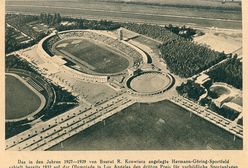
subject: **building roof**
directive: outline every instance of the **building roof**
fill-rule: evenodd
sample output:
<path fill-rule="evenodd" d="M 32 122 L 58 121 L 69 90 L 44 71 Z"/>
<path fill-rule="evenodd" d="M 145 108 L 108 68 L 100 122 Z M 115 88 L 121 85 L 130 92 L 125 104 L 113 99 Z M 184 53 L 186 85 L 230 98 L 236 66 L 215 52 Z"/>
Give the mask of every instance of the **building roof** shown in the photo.
<path fill-rule="evenodd" d="M 203 84 L 207 81 L 211 79 L 210 78 L 209 76 L 205 74 L 202 74 L 198 77 L 197 78 L 195 81 L 195 83 L 202 84 Z"/>
<path fill-rule="evenodd" d="M 222 95 L 215 100 L 219 102 L 222 103 L 226 100 L 232 97 L 231 96 L 230 94 L 224 94 Z"/>
<path fill-rule="evenodd" d="M 225 103 L 222 105 L 228 108 L 232 109 L 240 113 L 242 112 L 242 106 L 239 105 L 235 103 L 231 102 L 226 102 L 228 103 Z"/>

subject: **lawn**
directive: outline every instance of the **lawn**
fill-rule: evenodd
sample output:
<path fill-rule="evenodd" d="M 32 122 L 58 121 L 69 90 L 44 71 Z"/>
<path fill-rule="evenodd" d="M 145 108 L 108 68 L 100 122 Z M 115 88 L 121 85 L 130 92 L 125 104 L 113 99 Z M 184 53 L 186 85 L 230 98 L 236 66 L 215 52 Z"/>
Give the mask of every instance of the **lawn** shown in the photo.
<path fill-rule="evenodd" d="M 242 149 L 242 140 L 238 139 L 234 142 L 232 135 L 216 126 L 194 115 L 190 118 L 188 111 L 168 101 L 157 102 L 159 103 L 147 104 L 141 104 L 137 103 L 131 106 L 106 120 L 106 124 L 99 123 L 72 137 L 63 142 L 63 149 L 61 149 L 62 144 L 58 144 L 49 150 L 198 150 L 213 149 L 217 150 L 228 149 Z"/>
<path fill-rule="evenodd" d="M 180 26 L 187 24 L 192 26 L 215 27 L 230 29 L 230 28 L 241 29 L 242 27 L 242 23 L 238 22 L 214 20 L 209 20 L 193 18 L 180 18 L 170 17 L 177 15 L 209 18 L 241 20 L 242 16 L 240 11 L 236 11 L 232 12 L 223 10 L 213 10 L 197 8 L 185 8 L 181 7 L 161 6 L 144 5 L 124 4 L 120 3 L 120 4 L 113 3 L 84 1 L 76 2 L 73 3 L 64 1 L 19 1 L 7 1 L 6 7 L 6 11 L 24 12 L 27 13 L 40 14 L 41 12 L 54 13 L 56 12 L 64 15 L 68 15 L 78 17 L 84 16 L 84 18 L 93 19 L 103 19 L 119 21 L 126 22 L 131 22 L 161 24 L 161 25 L 168 24 L 176 24 Z M 118 11 L 113 13 L 109 12 L 108 13 L 109 9 L 116 11 Z M 147 13 L 153 15 L 144 15 Z M 29 5 L 37 5 L 31 7 Z M 50 8 L 46 7 L 43 6 L 50 6 Z M 82 10 L 84 9 L 91 9 L 89 10 Z M 15 6 L 9 6 L 11 5 L 17 5 Z M 220 2 L 218 3 L 223 6 Z"/>
<path fill-rule="evenodd" d="M 125 57 L 105 46 L 94 43 L 88 40 L 81 39 L 80 41 L 75 44 L 76 43 L 72 42 L 77 40 L 69 39 L 71 40 L 64 40 L 59 43 L 56 48 L 59 51 L 68 57 L 68 56 L 72 58 L 72 61 L 75 61 L 76 63 L 80 63 L 81 65 L 82 66 L 86 64 L 92 70 L 99 73 L 115 73 L 120 72 L 124 70 L 129 66 L 129 62 Z M 80 58 L 79 59 L 84 62 L 86 63 L 81 63 L 72 57 Z M 69 43 L 65 46 L 59 47 L 58 46 L 64 43 Z M 70 53 L 68 54 L 65 53 Z"/>
<path fill-rule="evenodd" d="M 6 114 L 5 118 L 8 119 L 15 119 L 27 116 L 39 108 L 41 101 L 39 97 L 31 90 L 24 84 L 18 79 L 13 76 L 8 75 L 7 74 L 5 78 L 6 80 L 6 101 L 5 106 L 6 104 L 6 110 L 5 114 Z"/>
<path fill-rule="evenodd" d="M 154 40 L 147 38 L 144 36 L 139 36 L 133 39 L 133 40 L 146 45 L 152 48 L 157 48 L 157 46 L 161 45 L 159 44 L 161 43 L 157 42 Z"/>

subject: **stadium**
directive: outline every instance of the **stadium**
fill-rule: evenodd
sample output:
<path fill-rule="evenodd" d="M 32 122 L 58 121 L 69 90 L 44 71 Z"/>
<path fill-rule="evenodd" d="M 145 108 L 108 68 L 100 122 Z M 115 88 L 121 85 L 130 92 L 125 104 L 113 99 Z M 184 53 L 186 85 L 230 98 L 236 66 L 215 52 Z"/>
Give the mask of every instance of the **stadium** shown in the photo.
<path fill-rule="evenodd" d="M 156 102 L 166 99 L 165 93 L 174 83 L 174 78 L 168 73 L 163 71 L 154 64 L 150 63 L 148 54 L 143 51 L 141 47 L 130 43 L 125 36 L 123 38 L 120 31 L 114 32 L 91 30 L 68 30 L 70 31 L 55 32 L 44 38 L 34 47 L 31 49 L 36 55 L 36 59 L 21 53 L 23 58 L 29 59 L 35 63 L 43 77 L 48 80 L 48 83 L 40 83 L 44 80 L 33 77 L 30 71 L 29 77 L 25 77 L 25 80 L 32 79 L 32 86 L 37 88 L 31 89 L 26 88 L 28 96 L 21 93 L 17 98 L 28 97 L 23 103 L 30 104 L 26 101 L 34 100 L 30 111 L 23 109 L 22 118 L 29 120 L 22 123 L 27 124 L 30 120 L 32 123 L 39 122 L 45 125 L 38 127 L 32 127 L 19 134 L 24 139 L 29 140 L 31 136 L 39 133 L 52 139 L 50 144 L 45 141 L 40 142 L 44 136 L 38 136 L 33 139 L 36 140 L 29 143 L 17 145 L 14 137 L 8 139 L 6 146 L 7 149 L 29 149 L 33 150 L 40 149 L 45 150 L 56 144 L 60 141 L 73 135 L 117 113 L 137 102 Z M 55 85 L 70 93 L 76 98 L 78 102 L 65 102 L 63 98 L 64 94 L 57 95 L 56 91 L 54 95 L 48 95 L 54 92 L 50 89 L 55 87 Z M 50 108 L 55 101 L 55 107 L 59 107 L 59 104 L 65 104 L 64 108 L 68 106 L 68 110 L 59 112 Z M 18 112 L 13 112 L 13 116 L 21 111 L 24 104 L 20 104 Z M 27 87 L 32 87 L 27 85 L 25 82 L 21 83 Z M 9 113 L 8 115 L 9 119 L 13 119 Z M 9 73 L 8 78 L 14 76 Z M 29 72 L 23 72 L 24 76 Z M 48 90 L 43 94 L 42 90 Z M 23 75 L 16 80 L 20 78 L 24 79 Z M 56 133 L 61 130 L 63 133 Z M 52 87 L 48 87 L 51 83 Z"/>
<path fill-rule="evenodd" d="M 150 64 L 148 54 L 138 47 L 128 42 L 129 37 L 124 37 L 124 31 L 122 28 L 113 33 L 113 32 L 93 30 L 73 30 L 58 32 L 53 32 L 53 33 L 39 42 L 37 50 L 40 56 L 57 66 L 58 70 L 68 73 L 74 77 L 93 83 L 110 83 L 110 86 L 123 85 L 115 81 L 113 83 L 112 77 L 121 76 L 125 79 L 123 84 L 132 96 L 151 96 L 163 93 L 173 85 L 173 77 L 165 72 L 160 72 L 160 69 L 154 69 L 154 65 Z M 155 80 L 156 86 L 151 86 L 150 80 Z"/>
<path fill-rule="evenodd" d="M 9 69 L 5 75 L 6 81 L 6 103 L 6 118 L 7 122 L 27 121 L 31 121 L 40 117 L 44 111 L 50 108 L 55 100 L 55 95 L 52 89 L 48 83 L 42 79 L 36 76 L 32 73 L 24 70 L 16 69 Z"/>
<path fill-rule="evenodd" d="M 166 115 L 166 119 L 174 115 L 171 125 L 179 125 L 181 131 L 181 125 L 174 122 L 181 123 L 181 119 L 182 114 L 176 114 L 175 111 L 181 111 L 181 105 L 192 113 L 184 113 L 187 117 L 193 113 L 203 118 L 207 116 L 213 117 L 213 112 L 209 110 L 207 111 L 193 105 L 191 101 L 179 97 L 173 96 L 173 89 L 169 89 L 175 84 L 175 79 L 165 68 L 157 58 L 150 52 L 143 47 L 132 42 L 130 37 L 123 36 L 120 30 L 113 32 L 94 30 L 68 30 L 70 31 L 54 32 L 40 41 L 38 44 L 31 49 L 33 52 L 27 50 L 23 52 L 21 57 L 25 58 L 36 64 L 42 76 L 53 84 L 60 87 L 65 90 L 76 98 L 78 102 L 60 100 L 57 95 L 56 100 L 57 104 L 65 104 L 68 109 L 57 113 L 47 109 L 47 114 L 41 111 L 36 114 L 32 111 L 24 114 L 20 117 L 32 118 L 33 116 L 37 122 L 37 127 L 35 122 L 27 130 L 21 130 L 19 135 L 8 138 L 6 142 L 6 150 L 47 150 L 56 145 L 59 145 L 67 139 L 93 126 L 101 123 L 105 124 L 106 119 L 122 111 L 127 108 L 133 113 L 139 109 L 144 110 L 141 108 L 162 109 L 155 113 L 144 115 L 149 120 L 143 120 L 149 122 L 155 118 L 153 126 L 166 122 L 165 119 L 161 119 L 160 115 Z M 40 108 L 45 109 L 49 101 L 54 99 L 54 97 L 44 95 L 46 103 L 45 107 L 40 106 L 41 98 L 30 89 L 28 94 L 35 97 L 36 102 L 34 109 Z M 224 127 L 219 123 L 228 122 L 221 117 L 221 121 L 214 114 L 214 118 L 206 119 L 214 123 L 216 117 L 217 126 Z M 36 84 L 41 80 L 33 78 Z M 156 101 L 160 105 L 152 106 Z M 193 111 L 187 107 L 191 107 L 198 111 Z M 238 126 L 236 132 L 241 132 Z M 40 84 L 41 88 L 47 84 Z M 154 117 L 153 114 L 159 115 L 159 117 Z M 111 133 L 116 127 L 110 129 Z M 234 101 L 240 101 L 238 97 Z M 212 90 L 221 89 L 216 87 Z M 165 101 L 161 101 L 166 99 L 172 102 Z M 40 115 L 46 115 L 45 118 Z M 148 61 L 150 56 L 151 61 Z M 51 90 L 46 93 L 51 93 Z"/>
<path fill-rule="evenodd" d="M 71 30 L 59 32 L 55 31 L 48 36 L 42 39 L 34 49 L 35 52 L 41 59 L 39 63 L 34 63 L 38 65 L 36 71 L 40 71 L 41 74 L 51 74 L 43 77 L 50 79 L 47 81 L 38 77 L 32 71 L 17 69 L 8 69 L 6 76 L 7 90 L 6 88 L 7 102 L 15 102 L 15 104 L 6 104 L 6 120 L 10 122 L 23 121 L 28 123 L 40 118 L 41 119 L 46 118 L 56 99 L 56 95 L 53 84 L 58 86 L 65 90 L 67 90 L 77 97 L 79 94 L 83 99 L 90 96 L 82 92 L 82 85 L 75 86 L 67 81 L 56 81 L 56 74 L 59 72 L 76 80 L 83 81 L 87 83 L 91 83 L 103 84 L 110 88 L 108 90 L 115 89 L 109 93 L 110 97 L 113 92 L 127 92 L 130 98 L 140 96 L 155 96 L 164 93 L 173 83 L 172 76 L 162 71 L 148 61 L 150 56 L 139 47 L 127 41 L 131 33 L 125 33 L 123 29 L 119 29 L 115 32 L 95 30 Z M 35 60 L 21 51 L 22 59 L 27 59 L 31 62 Z M 95 104 L 100 101 L 104 101 L 102 98 L 91 103 Z M 99 96 L 106 92 L 99 91 Z M 70 87 L 65 86 L 70 84 Z M 25 97 L 24 102 L 22 97 Z"/>
<path fill-rule="evenodd" d="M 71 31 L 56 32 L 52 34 L 44 39 L 39 43 L 38 52 L 49 61 L 51 60 L 57 64 L 64 65 L 67 69 L 70 68 L 72 72 L 90 77 L 90 75 L 97 77 L 101 77 L 122 74 L 124 74 L 129 67 L 138 66 L 144 62 L 147 62 L 147 59 L 144 53 L 134 46 L 124 41 L 121 41 L 114 36 L 111 35 L 102 31 L 88 30 L 69 30 Z"/>

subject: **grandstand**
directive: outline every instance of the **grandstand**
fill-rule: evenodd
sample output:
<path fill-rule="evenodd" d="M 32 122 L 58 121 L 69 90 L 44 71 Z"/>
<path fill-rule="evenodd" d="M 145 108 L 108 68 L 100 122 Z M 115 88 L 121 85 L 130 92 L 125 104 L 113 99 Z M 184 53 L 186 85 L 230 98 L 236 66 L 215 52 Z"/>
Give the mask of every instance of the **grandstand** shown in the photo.
<path fill-rule="evenodd" d="M 52 57 L 55 55 L 63 55 L 67 53 L 64 53 L 58 52 L 57 46 L 65 44 L 66 46 L 66 40 L 71 40 L 86 39 L 102 46 L 104 46 L 110 49 L 116 53 L 119 53 L 127 59 L 129 60 L 129 64 L 132 64 L 129 66 L 134 66 L 132 65 L 138 66 L 145 61 L 146 63 L 146 57 L 141 54 L 143 53 L 133 46 L 123 41 L 121 41 L 116 38 L 103 34 L 102 35 L 100 31 L 80 30 L 74 30 L 72 31 L 66 31 L 58 33 L 56 33 L 45 39 L 42 45 L 42 48 L 46 51 L 48 55 Z M 77 66 L 73 66 L 70 68 L 73 68 L 77 70 L 80 70 L 84 72 L 93 74 L 95 73 L 91 71 L 86 67 L 81 68 L 83 67 L 78 68 Z M 73 60 L 69 59 L 69 60 L 73 62 Z M 66 59 L 68 60 L 68 56 Z M 73 44 L 75 43 L 70 43 Z M 84 69 L 86 68 L 87 70 Z"/>
<path fill-rule="evenodd" d="M 23 80 L 30 89 L 39 97 L 41 101 L 38 109 L 34 111 L 29 112 L 31 113 L 20 118 L 17 117 L 10 119 L 5 120 L 8 122 L 14 122 L 23 120 L 31 117 L 36 118 L 38 118 L 45 113 L 42 113 L 54 105 L 53 104 L 55 99 L 55 94 L 50 85 L 50 84 L 45 81 L 41 78 L 37 76 L 32 73 L 25 70 L 17 69 L 16 69 L 13 68 L 8 70 L 8 74 L 11 74 L 18 77 L 19 79 Z M 19 98 L 26 98 L 24 94 L 24 97 L 20 95 L 21 97 Z M 6 113 L 10 113 L 12 111 L 8 111 L 7 109 Z M 23 105 L 27 107 L 29 107 L 24 103 Z M 15 109 L 19 111 L 20 111 L 20 109 Z M 16 93 L 11 93 L 14 94 L 18 94 Z M 24 110 L 22 109 L 21 109 L 22 112 Z"/>
<path fill-rule="evenodd" d="M 29 84 L 39 92 L 43 91 L 44 90 L 40 85 L 36 83 L 29 77 L 28 77 L 24 80 L 26 80 L 28 84 Z"/>
<path fill-rule="evenodd" d="M 80 30 L 80 32 L 75 32 L 71 34 L 70 33 L 66 33 L 65 32 L 66 36 L 64 36 L 64 32 L 61 36 L 60 34 L 60 38 L 62 35 L 62 39 L 65 39 L 65 37 L 69 38 L 74 38 L 81 37 L 97 41 L 99 41 L 110 46 L 114 49 L 116 49 L 124 54 L 125 54 L 125 56 L 133 58 L 135 63 L 139 63 L 142 62 L 142 56 L 137 51 L 126 44 L 122 42 L 117 39 L 114 39 L 110 37 L 103 35 L 91 32 L 83 32 L 83 34 Z"/>

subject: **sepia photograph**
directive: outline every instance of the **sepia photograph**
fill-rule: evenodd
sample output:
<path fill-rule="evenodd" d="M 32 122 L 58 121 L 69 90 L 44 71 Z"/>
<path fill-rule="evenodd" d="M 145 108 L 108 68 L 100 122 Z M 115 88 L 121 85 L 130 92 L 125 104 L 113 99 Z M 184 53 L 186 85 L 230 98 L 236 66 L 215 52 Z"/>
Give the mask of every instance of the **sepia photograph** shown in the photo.
<path fill-rule="evenodd" d="M 4 121 L 5 135 L 4 151 L 81 151 L 148 151 L 157 150 L 161 151 L 182 150 L 235 150 L 240 151 L 244 150 L 243 135 L 243 97 L 243 67 L 242 0 L 67 0 L 5 0 L 5 26 L 5 37 L 5 71 L 3 75 L 5 80 L 5 114 Z"/>

